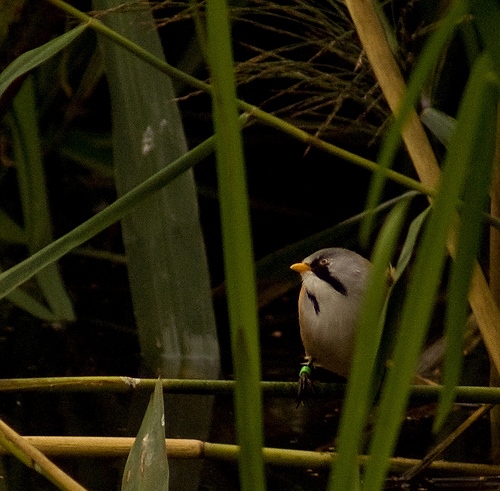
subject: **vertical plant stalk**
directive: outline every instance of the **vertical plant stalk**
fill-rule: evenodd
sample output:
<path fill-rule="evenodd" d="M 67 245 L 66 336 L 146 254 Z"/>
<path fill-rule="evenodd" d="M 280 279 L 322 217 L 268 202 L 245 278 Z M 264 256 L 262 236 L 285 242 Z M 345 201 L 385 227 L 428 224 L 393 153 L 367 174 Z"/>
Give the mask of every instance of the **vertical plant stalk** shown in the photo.
<path fill-rule="evenodd" d="M 384 95 L 392 112 L 397 115 L 406 90 L 406 84 L 387 40 L 383 27 L 375 10 L 372 0 L 347 0 L 346 4 L 351 15 L 363 47 Z M 415 110 L 411 110 L 402 131 L 402 137 L 407 149 L 416 169 L 421 181 L 430 187 L 436 189 L 440 178 L 440 171 L 432 148 L 421 123 Z"/>
<path fill-rule="evenodd" d="M 227 3 L 222 0 L 209 0 L 207 6 L 207 30 L 209 61 L 212 81 L 213 112 L 216 135 L 217 170 L 219 187 L 224 255 L 233 361 L 236 379 L 235 402 L 237 436 L 241 449 L 239 460 L 241 490 L 265 490 L 262 448 L 262 396 L 259 383 L 261 377 L 254 262 L 252 245 L 241 130 L 238 121 L 238 107 Z"/>
<path fill-rule="evenodd" d="M 490 227 L 489 270 L 490 289 L 494 300 L 497 306 L 500 305 L 500 230 L 494 227 Z M 490 213 L 494 216 L 500 216 L 500 108 L 498 112 L 497 133 L 494 164 L 490 196 Z M 490 413 L 491 437 L 491 458 L 494 463 L 500 463 L 500 406 L 495 406 Z M 498 369 L 492 364 L 490 368 L 490 386 L 495 387 L 500 387 L 500 375 Z"/>
<path fill-rule="evenodd" d="M 406 87 L 403 78 L 387 42 L 377 15 L 370 0 L 347 0 L 347 5 L 352 17 L 362 44 L 385 96 L 393 112 L 397 115 Z M 500 331 L 491 327 L 500 325 L 500 311 L 496 304 L 480 266 L 476 261 L 471 282 L 469 301 L 476 318 L 490 357 L 497 370 L 500 370 Z M 407 147 L 414 166 L 420 179 L 424 185 L 435 187 L 439 179 L 440 174 L 437 162 L 433 154 L 429 154 L 430 145 L 421 124 L 413 113 L 403 130 L 403 138 Z M 456 243 L 456 233 L 452 231 L 446 245 L 451 256 L 455 257 Z M 424 150 L 416 148 L 417 143 L 428 149 Z"/>

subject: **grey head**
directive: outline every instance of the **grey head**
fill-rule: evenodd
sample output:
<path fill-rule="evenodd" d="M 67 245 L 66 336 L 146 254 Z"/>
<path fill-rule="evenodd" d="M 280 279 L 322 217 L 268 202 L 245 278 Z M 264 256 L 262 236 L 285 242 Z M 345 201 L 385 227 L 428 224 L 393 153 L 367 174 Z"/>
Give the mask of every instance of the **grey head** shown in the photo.
<path fill-rule="evenodd" d="M 366 259 L 360 255 L 350 250 L 342 248 L 325 248 L 317 251 L 304 259 L 302 262 L 310 266 L 311 272 L 319 278 L 327 283 L 336 291 L 344 296 L 350 296 L 362 294 L 366 286 L 366 279 L 372 264 Z"/>

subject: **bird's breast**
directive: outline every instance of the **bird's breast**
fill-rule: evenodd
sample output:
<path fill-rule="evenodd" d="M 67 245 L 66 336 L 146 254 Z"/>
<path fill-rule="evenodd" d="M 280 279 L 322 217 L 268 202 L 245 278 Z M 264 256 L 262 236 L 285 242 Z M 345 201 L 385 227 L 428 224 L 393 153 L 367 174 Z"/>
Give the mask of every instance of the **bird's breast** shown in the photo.
<path fill-rule="evenodd" d="M 353 354 L 355 338 L 355 330 L 359 309 L 359 301 L 354 298 L 347 297 L 337 292 L 332 288 L 314 288 L 314 283 L 308 285 L 304 282 L 299 299 L 299 318 L 302 342 L 306 351 L 306 355 L 311 356 L 315 359 L 317 364 L 331 371 L 344 376 L 348 375 L 351 359 Z"/>

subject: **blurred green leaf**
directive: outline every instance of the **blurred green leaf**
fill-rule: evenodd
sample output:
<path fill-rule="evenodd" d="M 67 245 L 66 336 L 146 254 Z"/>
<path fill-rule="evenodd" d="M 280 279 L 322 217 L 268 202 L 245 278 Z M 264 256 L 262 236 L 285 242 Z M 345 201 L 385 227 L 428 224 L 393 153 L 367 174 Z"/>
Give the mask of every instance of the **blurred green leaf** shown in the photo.
<path fill-rule="evenodd" d="M 401 250 L 395 270 L 395 273 L 393 277 L 393 281 L 396 282 L 401 276 L 406 269 L 414 253 L 415 247 L 420 234 L 420 232 L 432 208 L 429 206 L 415 218 L 412 221 L 408 229 L 405 241 Z"/>
<path fill-rule="evenodd" d="M 351 372 L 349 376 L 346 399 L 343 409 L 339 433 L 338 451 L 339 455 L 330 480 L 329 489 L 355 489 L 358 472 L 358 461 L 357 456 L 360 451 L 362 437 L 367 417 L 377 389 L 377 384 L 374 384 L 374 367 L 384 326 L 382 315 L 388 292 L 388 268 L 397 245 L 410 200 L 406 200 L 398 203 L 389 214 L 376 242 L 372 258 L 373 267 L 364 300 L 356 333 L 356 345 Z"/>
<path fill-rule="evenodd" d="M 14 80 L 40 65 L 48 59 L 56 54 L 64 48 L 83 32 L 87 26 L 82 24 L 62 35 L 57 37 L 45 44 L 39 47 L 24 53 L 9 65 L 0 75 L 0 97 Z"/>
<path fill-rule="evenodd" d="M 7 300 L 11 302 L 18 307 L 34 316 L 47 321 L 55 321 L 59 319 L 51 310 L 20 288 L 18 288 L 7 295 Z M 25 231 L 7 215 L 4 211 L 0 209 L 0 240 L 6 242 L 22 245 L 26 245 L 27 241 Z"/>
<path fill-rule="evenodd" d="M 15 160 L 23 213 L 24 229 L 28 250 L 32 254 L 52 242 L 52 226 L 47 195 L 41 145 L 40 141 L 36 114 L 34 90 L 32 78 L 28 77 L 24 82 L 13 101 L 11 124 Z M 67 293 L 56 264 L 53 263 L 38 273 L 37 280 L 42 294 L 54 315 L 57 319 L 72 321 L 75 317 L 71 301 Z"/>
<path fill-rule="evenodd" d="M 264 468 L 262 453 L 263 440 L 262 397 L 260 388 L 261 368 L 255 277 L 253 250 L 241 128 L 238 121 L 238 105 L 227 1 L 209 0 L 207 7 L 207 34 L 210 72 L 212 84 L 212 106 L 216 137 L 217 176 L 219 187 L 224 259 L 231 337 L 232 357 L 236 380 L 235 401 L 235 413 L 237 440 L 240 447 L 239 464 L 240 486 L 242 490 L 265 490 Z"/>
<path fill-rule="evenodd" d="M 467 0 L 476 25 L 485 47 L 490 54 L 496 76 L 500 78 L 500 34 L 498 27 L 500 24 L 500 4 L 495 0 L 483 0 L 479 1 Z"/>
<path fill-rule="evenodd" d="M 469 129 L 476 117 L 478 100 L 475 96 L 481 88 L 483 78 L 480 74 L 487 67 L 484 56 L 475 66 L 469 80 L 457 119 L 457 127 L 453 135 L 446 158 L 440 186 L 419 247 L 407 294 L 401 316 L 401 322 L 396 342 L 393 359 L 383 390 L 374 435 L 370 445 L 371 458 L 366 469 L 365 489 L 377 490 L 382 488 L 384 478 L 387 471 L 388 457 L 392 454 L 408 398 L 410 383 L 414 374 L 418 358 L 430 321 L 446 257 L 446 245 L 454 219 L 460 196 L 464 188 L 475 145 L 476 135 Z"/>
<path fill-rule="evenodd" d="M 0 209 L 0 240 L 5 242 L 21 244 L 25 245 L 27 241 L 25 232 L 4 210 Z"/>
<path fill-rule="evenodd" d="M 429 206 L 422 212 L 418 216 L 413 219 L 409 227 L 395 267 L 391 269 L 392 282 L 382 316 L 384 324 L 384 329 L 376 361 L 374 379 L 377 390 L 379 390 L 387 369 L 387 363 L 391 358 L 399 325 L 400 315 L 406 290 L 406 281 L 408 277 L 406 273 L 415 251 L 422 227 L 426 220 L 432 208 Z"/>
<path fill-rule="evenodd" d="M 137 186 L 103 210 L 69 232 L 8 270 L 0 274 L 0 298 L 2 298 L 38 272 L 70 251 L 88 240 L 98 233 L 128 214 L 140 203 L 164 187 L 166 183 L 170 182 L 198 162 L 212 153 L 214 146 L 213 137 L 211 137 Z"/>
<path fill-rule="evenodd" d="M 6 298 L 15 305 L 34 316 L 45 321 L 52 322 L 60 320 L 60 317 L 56 316 L 51 310 L 20 288 L 18 288 L 10 293 Z"/>
<path fill-rule="evenodd" d="M 167 457 L 165 434 L 165 419 L 162 382 L 159 378 L 148 406 L 140 428 L 126 462 L 122 480 L 122 491 L 165 491 L 169 489 L 169 469 Z"/>
<path fill-rule="evenodd" d="M 454 400 L 455 388 L 459 381 L 462 365 L 464 332 L 468 314 L 468 304 L 467 299 L 475 260 L 479 251 L 484 226 L 483 215 L 487 202 L 495 151 L 495 141 L 497 130 L 498 81 L 494 77 L 489 56 L 484 55 L 478 59 L 472 75 L 479 78 L 476 85 L 471 79 L 470 86 L 475 86 L 474 103 L 464 117 L 464 123 L 472 139 L 472 147 L 467 154 L 468 162 L 468 175 L 464 195 L 464 205 L 461 211 L 457 253 L 452 265 L 448 289 L 448 298 L 445 322 L 445 333 L 447 345 L 445 356 L 443 384 L 444 388 L 440 395 L 438 410 L 434 424 L 435 432 L 441 427 L 452 406 Z"/>

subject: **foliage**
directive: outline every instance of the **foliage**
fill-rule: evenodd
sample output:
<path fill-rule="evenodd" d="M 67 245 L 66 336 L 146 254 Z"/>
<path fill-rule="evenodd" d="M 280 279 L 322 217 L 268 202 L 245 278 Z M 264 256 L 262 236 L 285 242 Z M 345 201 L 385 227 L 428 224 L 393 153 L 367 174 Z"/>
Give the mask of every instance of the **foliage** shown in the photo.
<path fill-rule="evenodd" d="M 128 456 L 123 475 L 122 491 L 157 491 L 169 489 L 169 473 L 165 443 L 165 418 L 162 383 L 160 378 L 156 384 L 134 444 Z"/>
<path fill-rule="evenodd" d="M 59 258 L 142 205 L 166 185 L 216 149 L 231 330 L 231 345 L 237 382 L 236 405 L 242 486 L 263 488 L 263 471 L 260 451 L 262 422 L 259 381 L 260 375 L 252 251 L 240 123 L 261 122 L 306 144 L 375 173 L 369 194 L 363 238 L 375 242 L 373 257 L 375 273 L 361 322 L 356 361 L 349 385 L 340 431 L 339 459 L 330 480 L 330 489 L 381 489 L 410 395 L 410 385 L 437 300 L 440 283 L 449 283 L 446 323 L 448 350 L 436 427 L 443 425 L 453 401 L 462 363 L 462 346 L 469 299 L 495 368 L 500 368 L 500 341 L 493 327 L 500 318 L 477 261 L 485 234 L 483 223 L 495 155 L 500 66 L 500 39 L 494 26 L 500 22 L 500 10 L 494 1 L 480 2 L 455 1 L 435 28 L 414 68 L 405 64 L 409 89 L 402 100 L 405 84 L 400 74 L 401 53 L 385 42 L 377 67 L 363 31 L 374 32 L 373 26 L 390 39 L 390 22 L 380 22 L 385 10 L 359 15 L 360 2 L 352 0 L 347 3 L 378 82 L 355 40 L 354 30 L 344 9 L 333 2 L 323 5 L 296 0 L 289 5 L 263 3 L 233 9 L 235 22 L 267 34 L 261 38 L 270 46 L 261 46 L 251 36 L 235 49 L 239 64 L 233 74 L 226 8 L 214 1 L 209 1 L 206 39 L 203 26 L 205 11 L 192 5 L 181 18 L 185 20 L 195 13 L 202 50 L 208 54 L 212 86 L 185 74 L 99 21 L 58 0 L 49 1 L 80 21 L 81 25 L 18 58 L 0 76 L 2 92 L 28 71 L 49 59 L 90 28 L 147 64 L 212 96 L 216 135 L 125 192 L 113 204 L 53 242 L 47 234 L 31 246 L 26 236 L 37 232 L 25 197 L 24 229 L 6 218 L 15 241 L 28 243 L 31 257 L 0 274 L 0 294 L 14 294 L 22 283 L 52 267 Z M 457 98 L 456 122 L 443 160 L 427 140 L 413 107 L 425 88 L 425 98 L 435 92 L 427 86 L 430 74 L 447 59 L 454 36 L 464 36 L 468 44 L 467 81 Z M 396 272 L 399 277 L 408 266 L 411 270 L 397 334 L 379 399 L 375 398 L 371 381 L 379 343 L 384 344 L 380 317 L 387 313 L 381 293 L 383 273 L 398 244 L 404 244 Z M 398 199 L 375 241 L 372 220 L 387 178 L 399 183 L 391 192 L 399 196 L 410 187 L 428 195 L 432 207 L 427 217 L 414 222 L 405 242 L 403 221 L 412 219 L 404 199 Z M 368 155 L 386 123 L 389 111 L 380 99 L 379 84 L 396 116 L 382 147 L 378 165 L 360 154 L 341 149 L 343 137 L 361 134 Z M 373 414 L 374 432 L 368 447 L 371 454 L 363 483 L 359 478 L 357 454 L 362 451 L 362 434 L 374 399 L 378 404 Z M 396 155 L 400 156 L 400 132 L 410 154 L 401 160 L 413 161 L 422 183 L 416 182 L 402 164 L 389 169 Z M 67 300 L 56 306 L 40 280 L 40 289 L 57 318 L 72 319 Z M 349 130 L 334 139 L 336 146 L 318 139 L 345 125 Z M 264 257 L 257 271 L 270 277 L 276 272 L 261 265 L 282 263 Z M 384 79 L 384 71 L 399 74 L 400 82 Z M 445 267 L 448 253 L 456 259 L 448 275 Z M 279 91 L 269 97 L 266 86 L 277 83 Z M 51 318 L 43 308 L 33 306 L 31 312 Z M 60 299 L 66 295 L 59 282 L 56 297 Z M 236 99 L 236 80 L 245 100 Z M 424 159 L 419 141 L 423 141 L 429 160 Z M 356 180 L 349 184 L 356 192 L 361 188 Z M 439 139 L 451 129 L 437 129 Z M 283 116 L 297 123 L 297 127 L 277 117 Z M 414 263 L 409 265 L 409 250 L 414 254 Z M 237 109 L 246 114 L 237 121 Z M 426 100 L 427 110 L 435 102 Z M 471 41 L 471 29 L 478 38 Z M 147 339 L 153 346 L 157 339 Z"/>

